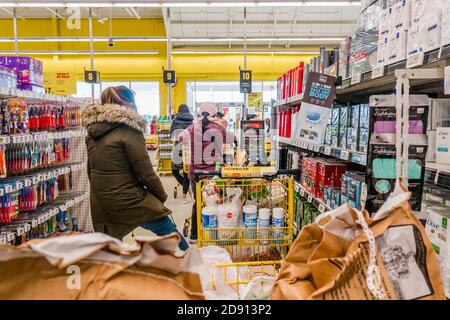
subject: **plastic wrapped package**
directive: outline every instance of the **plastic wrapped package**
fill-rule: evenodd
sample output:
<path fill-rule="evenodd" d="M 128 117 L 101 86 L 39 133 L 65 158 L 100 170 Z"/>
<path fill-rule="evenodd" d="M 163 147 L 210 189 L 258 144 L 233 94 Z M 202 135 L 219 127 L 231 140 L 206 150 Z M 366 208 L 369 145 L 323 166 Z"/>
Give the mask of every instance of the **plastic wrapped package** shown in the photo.
<path fill-rule="evenodd" d="M 252 279 L 248 284 L 241 296 L 241 300 L 268 300 L 270 296 L 271 291 L 275 283 L 276 279 L 274 276 L 266 275 L 260 275 L 252 278 Z"/>
<path fill-rule="evenodd" d="M 377 54 L 379 30 L 379 20 L 382 13 L 380 1 L 375 1 L 374 3 L 361 13 L 358 23 L 359 27 L 354 36 L 352 37 L 350 49 L 350 76 L 355 74 L 368 72 L 377 66 Z"/>
<path fill-rule="evenodd" d="M 340 76 L 345 79 L 349 77 L 349 58 L 350 50 L 351 38 L 346 36 L 345 40 L 341 41 L 339 49 L 339 71 L 338 76 Z"/>
<path fill-rule="evenodd" d="M 377 65 L 380 66 L 384 65 L 388 62 L 390 49 L 390 43 L 388 37 L 383 37 L 381 38 L 380 38 L 378 43 L 377 58 Z"/>

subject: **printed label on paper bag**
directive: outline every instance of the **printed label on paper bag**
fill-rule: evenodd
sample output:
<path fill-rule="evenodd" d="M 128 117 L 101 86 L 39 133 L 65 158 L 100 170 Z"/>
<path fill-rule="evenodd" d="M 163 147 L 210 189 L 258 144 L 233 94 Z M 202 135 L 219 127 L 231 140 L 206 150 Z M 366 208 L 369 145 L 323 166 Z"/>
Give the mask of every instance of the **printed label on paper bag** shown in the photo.
<path fill-rule="evenodd" d="M 377 245 L 387 273 L 393 285 L 396 295 L 399 300 L 411 300 L 425 297 L 433 294 L 431 283 L 428 274 L 426 262 L 427 251 L 420 232 L 415 225 L 406 225 L 404 226 L 397 226 L 388 228 L 382 235 L 376 238 Z"/>

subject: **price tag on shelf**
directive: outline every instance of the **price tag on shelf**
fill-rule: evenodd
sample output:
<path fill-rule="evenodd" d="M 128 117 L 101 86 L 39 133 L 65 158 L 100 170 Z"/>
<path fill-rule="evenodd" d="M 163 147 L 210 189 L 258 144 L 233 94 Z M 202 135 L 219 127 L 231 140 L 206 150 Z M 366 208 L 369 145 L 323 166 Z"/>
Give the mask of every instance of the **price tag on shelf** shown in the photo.
<path fill-rule="evenodd" d="M 302 189 L 300 189 L 300 193 L 301 197 L 305 197 L 305 191 Z"/>
<path fill-rule="evenodd" d="M 5 185 L 4 187 L 5 193 L 11 193 L 13 188 L 12 189 L 12 185 Z"/>
<path fill-rule="evenodd" d="M 313 199 L 314 198 L 310 195 L 308 195 L 307 199 L 308 203 L 312 203 Z"/>
<path fill-rule="evenodd" d="M 329 148 L 328 146 L 324 148 L 324 154 L 327 155 L 331 155 L 332 150 L 330 146 Z"/>
<path fill-rule="evenodd" d="M 349 160 L 350 153 L 346 150 L 341 150 L 340 157 L 340 159 L 345 160 Z"/>
<path fill-rule="evenodd" d="M 51 213 L 53 212 L 50 211 L 45 214 L 46 221 L 50 219 L 51 219 L 52 215 Z"/>
<path fill-rule="evenodd" d="M 37 177 L 39 182 L 43 181 L 43 175 L 42 174 L 38 174 Z"/>
<path fill-rule="evenodd" d="M 17 190 L 21 190 L 23 187 L 23 182 L 22 181 L 18 181 L 17 180 L 16 185 Z"/>
<path fill-rule="evenodd" d="M 18 236 L 22 236 L 23 235 L 25 231 L 23 227 L 17 227 L 16 231 Z"/>
<path fill-rule="evenodd" d="M 420 66 L 422 66 L 424 63 L 425 54 L 424 52 L 420 52 L 420 53 L 415 54 L 408 57 L 407 59 L 406 68 L 414 68 Z"/>
<path fill-rule="evenodd" d="M 31 227 L 32 225 L 32 229 L 33 228 L 37 227 L 38 223 L 38 219 L 33 219 L 32 222 Z"/>
<path fill-rule="evenodd" d="M 66 205 L 61 205 L 60 207 L 59 205 L 59 209 L 61 212 L 65 212 L 67 209 Z"/>
<path fill-rule="evenodd" d="M 7 240 L 6 241 L 6 236 L 0 236 L 0 244 L 6 244 Z"/>
<path fill-rule="evenodd" d="M 38 221 L 37 219 L 39 225 L 43 223 L 44 221 L 44 216 L 42 215 L 38 217 Z"/>
<path fill-rule="evenodd" d="M 4 194 L 4 189 L 2 188 L 0 188 L 0 196 L 3 196 Z"/>
<path fill-rule="evenodd" d="M 29 232 L 31 230 L 31 226 L 28 222 L 27 224 L 25 224 L 24 228 L 25 232 Z"/>
<path fill-rule="evenodd" d="M 32 185 L 32 180 L 27 178 L 27 179 L 24 180 L 24 183 L 25 187 L 28 187 Z"/>
<path fill-rule="evenodd" d="M 320 213 L 324 213 L 326 209 L 324 204 L 320 203 L 322 204 L 319 204 L 319 208 L 318 209 Z"/>
<path fill-rule="evenodd" d="M 384 76 L 385 67 L 383 66 L 379 66 L 377 67 L 376 67 L 372 70 L 371 79 L 375 79 L 380 78 Z"/>
<path fill-rule="evenodd" d="M 15 234 L 13 233 L 9 233 L 7 236 L 7 242 L 11 242 L 14 241 L 15 237 Z"/>
<path fill-rule="evenodd" d="M 361 73 L 357 73 L 353 75 L 351 79 L 351 85 L 359 84 L 361 82 L 362 78 L 362 74 Z"/>
<path fill-rule="evenodd" d="M 38 176 L 35 176 L 32 178 L 33 184 L 34 185 L 38 184 L 39 180 Z"/>
<path fill-rule="evenodd" d="M 299 192 L 300 191 L 300 187 L 298 183 L 296 183 L 295 182 L 294 187 L 295 192 Z"/>

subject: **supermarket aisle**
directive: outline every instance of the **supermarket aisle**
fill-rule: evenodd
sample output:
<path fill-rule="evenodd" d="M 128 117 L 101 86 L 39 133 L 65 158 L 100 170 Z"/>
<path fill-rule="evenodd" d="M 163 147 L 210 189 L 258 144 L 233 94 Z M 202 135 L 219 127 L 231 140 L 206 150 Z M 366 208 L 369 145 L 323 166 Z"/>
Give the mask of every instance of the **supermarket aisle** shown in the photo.
<path fill-rule="evenodd" d="M 181 233 L 183 228 L 184 222 L 186 217 L 190 216 L 193 202 L 189 202 L 188 204 L 183 204 L 181 199 L 174 199 L 174 188 L 177 183 L 174 177 L 170 176 L 162 176 L 161 180 L 166 191 L 168 195 L 168 199 L 165 204 L 168 208 L 172 210 L 172 215 Z M 145 230 L 141 228 L 137 228 L 134 232 L 135 236 L 137 235 L 146 236 L 150 236 L 155 235 L 149 231 Z M 155 170 L 157 162 L 155 159 L 156 151 L 149 151 L 150 157 Z M 129 243 L 133 241 L 130 233 L 127 237 L 123 238 L 125 242 Z"/>

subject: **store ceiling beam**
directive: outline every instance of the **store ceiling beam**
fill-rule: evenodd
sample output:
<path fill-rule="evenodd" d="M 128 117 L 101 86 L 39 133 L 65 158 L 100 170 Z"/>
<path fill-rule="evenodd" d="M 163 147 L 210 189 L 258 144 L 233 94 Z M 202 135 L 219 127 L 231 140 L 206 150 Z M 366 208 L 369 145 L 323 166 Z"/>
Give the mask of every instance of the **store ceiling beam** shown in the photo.
<path fill-rule="evenodd" d="M 344 21 L 338 20 L 304 20 L 300 21 L 296 21 L 296 25 L 342 25 L 340 24 L 347 25 L 354 25 L 358 22 L 355 20 L 342 20 Z M 172 25 L 190 25 L 211 24 L 210 20 L 185 20 L 181 21 L 172 21 Z M 262 21 L 252 20 L 245 22 L 249 25 L 256 25 L 260 26 L 264 25 L 273 26 L 273 20 L 269 21 L 269 20 Z M 278 26 L 287 25 L 292 25 L 292 20 L 278 20 L 277 23 Z M 218 24 L 222 24 L 226 25 L 229 24 L 229 20 L 215 20 L 212 22 L 216 25 Z M 233 22 L 234 25 L 243 24 L 243 20 L 238 20 L 234 19 Z"/>
<path fill-rule="evenodd" d="M 0 9 L 12 16 L 14 15 L 12 11 L 6 8 L 0 7 Z M 17 15 L 16 14 L 16 18 L 21 20 L 25 20 L 25 18 L 21 16 Z"/>
<path fill-rule="evenodd" d="M 296 7 L 294 15 L 294 19 L 292 23 L 290 31 L 292 37 L 294 35 L 295 29 L 297 23 L 298 17 L 298 7 Z M 291 44 L 291 41 L 288 41 L 286 48 L 290 48 Z"/>
<path fill-rule="evenodd" d="M 169 25 L 168 18 L 168 13 L 167 8 L 163 8 L 162 11 L 163 19 L 166 31 L 166 35 L 172 34 L 171 33 L 170 25 L 172 24 L 172 20 Z"/>
<path fill-rule="evenodd" d="M 156 55 L 160 52 L 156 50 L 145 50 L 141 51 L 137 50 L 113 50 L 109 51 L 103 50 L 96 50 L 98 51 L 93 51 L 94 55 Z M 29 55 L 33 56 L 34 55 L 90 55 L 90 50 L 80 51 L 71 51 L 67 50 L 51 51 L 25 51 L 21 50 L 19 55 Z M 11 51 L 0 51 L 0 55 L 11 55 L 15 53 Z"/>
<path fill-rule="evenodd" d="M 60 14 L 55 10 L 47 7 L 44 8 L 51 13 L 53 15 L 63 20 L 66 20 L 66 18 Z"/>
<path fill-rule="evenodd" d="M 54 8 L 61 7 L 101 8 L 112 7 L 124 7 L 163 8 L 171 8 L 208 7 L 222 7 L 226 8 L 231 7 L 287 7 L 302 6 L 313 7 L 317 6 L 322 7 L 338 7 L 361 6 L 361 1 L 277 1 L 264 1 L 234 2 L 227 2 L 211 0 L 205 1 L 195 1 L 195 0 L 187 2 L 183 1 L 163 1 L 159 2 L 141 1 L 122 1 L 124 0 L 97 2 L 93 3 L 77 1 L 67 1 L 44 3 L 38 0 L 30 0 L 26 2 L 4 2 L 0 4 L 4 7 L 43 7 L 45 6 Z"/>
<path fill-rule="evenodd" d="M 135 8 L 131 7 L 129 9 L 132 14 L 136 19 L 140 20 L 141 18 L 139 14 Z"/>

